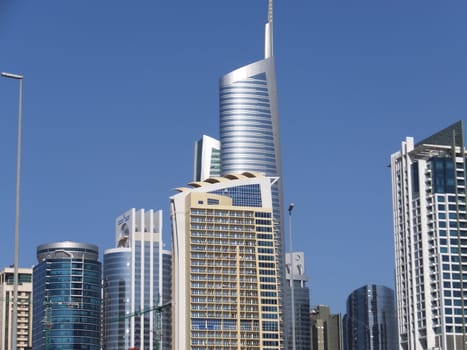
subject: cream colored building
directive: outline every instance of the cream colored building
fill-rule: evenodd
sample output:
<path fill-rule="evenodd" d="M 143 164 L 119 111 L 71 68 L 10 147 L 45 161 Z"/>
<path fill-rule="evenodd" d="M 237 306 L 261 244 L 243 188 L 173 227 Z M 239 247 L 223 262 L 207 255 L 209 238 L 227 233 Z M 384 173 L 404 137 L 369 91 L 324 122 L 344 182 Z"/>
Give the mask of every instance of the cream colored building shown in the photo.
<path fill-rule="evenodd" d="M 18 300 L 17 323 L 17 350 L 30 349 L 32 346 L 32 268 L 18 268 Z M 0 307 L 0 349 L 12 350 L 11 337 L 11 322 L 13 314 L 14 287 L 13 283 L 14 279 L 14 267 L 9 267 L 0 271 L 0 296 L 1 300 Z"/>
<path fill-rule="evenodd" d="M 207 179 L 203 182 L 190 183 L 191 188 L 179 188 L 180 193 L 171 197 L 171 213 L 173 228 L 173 285 L 172 299 L 173 331 L 173 349 L 188 350 L 280 349 L 282 344 L 279 268 L 279 251 L 274 233 L 274 220 L 272 213 L 271 186 L 276 180 L 262 175 L 246 172 L 241 174 Z"/>

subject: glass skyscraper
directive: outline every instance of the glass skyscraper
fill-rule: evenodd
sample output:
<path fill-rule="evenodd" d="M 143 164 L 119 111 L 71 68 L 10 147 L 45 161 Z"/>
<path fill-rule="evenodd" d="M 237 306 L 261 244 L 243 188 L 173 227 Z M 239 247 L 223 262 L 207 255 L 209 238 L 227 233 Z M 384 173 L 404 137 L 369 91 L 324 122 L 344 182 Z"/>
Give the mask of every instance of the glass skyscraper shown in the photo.
<path fill-rule="evenodd" d="M 203 182 L 190 183 L 191 188 L 178 188 L 179 193 L 171 197 L 171 210 L 173 245 L 173 296 L 173 348 L 179 350 L 229 350 L 233 349 L 268 350 L 278 350 L 283 348 L 282 338 L 279 269 L 279 253 L 274 234 L 274 224 L 272 218 L 272 207 L 271 186 L 275 179 L 248 172 L 210 178 Z"/>
<path fill-rule="evenodd" d="M 396 350 L 398 349 L 394 291 L 388 287 L 373 284 L 363 286 L 357 289 L 350 294 L 347 300 L 347 313 L 344 317 L 344 346 L 345 350 Z"/>
<path fill-rule="evenodd" d="M 281 274 L 285 257 L 282 198 L 282 179 L 279 131 L 279 121 L 276 82 L 275 64 L 273 54 L 273 1 L 269 0 L 268 13 L 268 20 L 265 27 L 265 54 L 263 59 L 237 69 L 223 76 L 220 80 L 220 130 L 221 152 L 221 174 L 240 173 L 246 171 L 260 172 L 270 177 L 277 177 L 278 179 L 271 188 L 277 240 L 281 254 Z"/>
<path fill-rule="evenodd" d="M 131 248 L 114 248 L 104 251 L 103 270 L 103 313 L 104 317 L 103 328 L 103 350 L 112 349 L 121 350 L 130 348 L 130 340 L 129 336 L 130 330 L 130 312 L 131 256 Z"/>
<path fill-rule="evenodd" d="M 93 245 L 66 241 L 41 245 L 37 249 L 38 265 L 34 266 L 33 275 L 33 350 L 100 350 L 101 340 L 101 264 L 98 260 L 98 248 Z"/>
<path fill-rule="evenodd" d="M 130 209 L 116 219 L 116 248 L 105 250 L 104 261 L 104 349 L 116 349 L 121 350 L 135 347 L 141 349 L 162 349 L 166 350 L 171 348 L 171 335 L 165 331 L 170 328 L 170 308 L 168 304 L 170 300 L 170 254 L 163 249 L 162 236 L 162 211 Z"/>
<path fill-rule="evenodd" d="M 409 136 L 402 142 L 400 150 L 391 156 L 391 162 L 395 256 L 396 291 L 399 338 L 401 349 L 415 350 L 422 349 L 445 349 L 456 350 L 465 349 L 467 320 L 466 308 L 467 284 L 467 241 L 466 174 L 463 122 L 460 121 L 417 143 Z"/>

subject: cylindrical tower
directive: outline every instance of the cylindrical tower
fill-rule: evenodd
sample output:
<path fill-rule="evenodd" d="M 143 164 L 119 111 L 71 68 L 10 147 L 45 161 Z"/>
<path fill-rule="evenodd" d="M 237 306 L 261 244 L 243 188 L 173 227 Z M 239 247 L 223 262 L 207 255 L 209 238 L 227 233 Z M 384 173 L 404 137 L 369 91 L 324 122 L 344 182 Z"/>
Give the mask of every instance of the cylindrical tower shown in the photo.
<path fill-rule="evenodd" d="M 33 350 L 39 350 L 57 349 L 64 350 L 77 350 L 81 349 L 94 350 L 100 350 L 101 325 L 101 264 L 98 260 L 98 249 L 95 245 L 67 241 L 40 245 L 37 249 L 38 264 L 33 269 L 33 297 L 34 301 L 33 312 Z"/>

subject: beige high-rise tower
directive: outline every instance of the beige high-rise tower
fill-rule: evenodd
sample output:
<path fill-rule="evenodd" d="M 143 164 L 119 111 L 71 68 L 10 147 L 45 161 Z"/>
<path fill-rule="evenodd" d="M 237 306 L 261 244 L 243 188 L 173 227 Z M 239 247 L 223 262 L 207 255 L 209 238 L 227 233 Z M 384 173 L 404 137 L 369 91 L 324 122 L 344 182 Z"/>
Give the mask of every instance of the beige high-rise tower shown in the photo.
<path fill-rule="evenodd" d="M 271 192 L 271 187 L 277 179 L 253 173 L 245 173 L 207 179 L 203 182 L 192 182 L 190 188 L 179 188 L 180 193 L 171 197 L 171 209 L 173 244 L 173 266 L 172 301 L 173 333 L 173 349 L 183 350 L 282 349 L 282 341 L 279 278 L 279 249 L 275 238 Z"/>

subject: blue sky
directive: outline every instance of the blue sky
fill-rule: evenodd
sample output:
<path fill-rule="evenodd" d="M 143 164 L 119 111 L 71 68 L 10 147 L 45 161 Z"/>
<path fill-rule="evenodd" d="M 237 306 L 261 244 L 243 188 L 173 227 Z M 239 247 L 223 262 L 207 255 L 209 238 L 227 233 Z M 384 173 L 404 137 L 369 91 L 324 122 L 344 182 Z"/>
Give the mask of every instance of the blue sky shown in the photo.
<path fill-rule="evenodd" d="M 114 245 L 114 219 L 129 208 L 149 208 L 165 210 L 164 237 L 170 246 L 169 198 L 175 188 L 192 180 L 193 144 L 203 133 L 218 137 L 218 79 L 225 73 L 262 58 L 266 0 L 136 1 L 59 1 L 0 1 L 0 70 L 24 75 L 23 156 L 21 223 L 21 266 L 34 265 L 37 244 L 65 240 L 72 240 L 97 244 L 102 251 Z M 393 287 L 393 264 L 392 215 L 389 158 L 407 135 L 421 139 L 466 116 L 467 52 L 466 1 L 404 0 L 313 0 L 291 0 L 275 2 L 275 53 L 277 66 L 285 203 L 295 202 L 293 221 L 294 248 L 305 252 L 312 304 L 328 304 L 334 312 L 344 312 L 348 293 L 369 282 Z M 16 134 L 18 83 L 12 80 L 0 79 L 0 218 L 3 228 L 0 249 L 0 267 L 13 262 L 16 158 Z"/>

